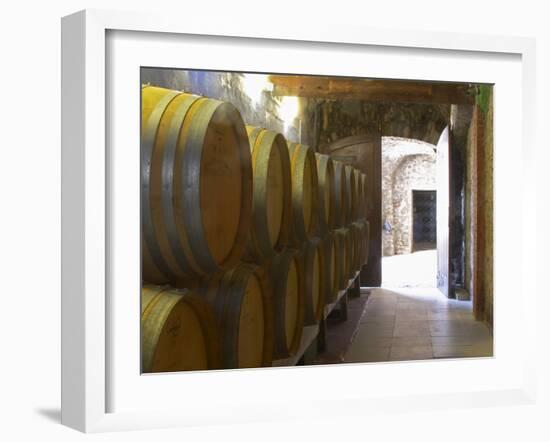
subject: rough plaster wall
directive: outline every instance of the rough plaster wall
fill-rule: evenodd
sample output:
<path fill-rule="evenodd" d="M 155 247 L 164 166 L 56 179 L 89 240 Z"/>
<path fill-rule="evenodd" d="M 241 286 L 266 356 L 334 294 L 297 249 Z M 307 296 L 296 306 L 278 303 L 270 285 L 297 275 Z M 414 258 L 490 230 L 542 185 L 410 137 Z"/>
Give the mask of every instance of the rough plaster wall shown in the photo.
<path fill-rule="evenodd" d="M 419 140 L 428 143 L 436 145 L 442 132 L 449 122 L 450 108 L 448 105 L 436 104 L 413 104 L 391 103 L 382 103 L 377 105 L 380 118 L 380 123 L 381 131 L 383 136 L 393 136 Z"/>
<path fill-rule="evenodd" d="M 435 171 L 431 170 L 431 166 L 427 163 L 435 161 L 434 145 L 416 140 L 397 137 L 382 137 L 382 144 L 382 217 L 383 223 L 386 219 L 392 227 L 392 232 L 383 231 L 382 243 L 383 251 L 383 256 L 390 256 L 396 254 L 394 239 L 396 231 L 400 232 L 404 228 L 398 225 L 406 222 L 410 227 L 410 219 L 403 220 L 398 216 L 394 216 L 394 204 L 393 193 L 395 174 L 397 168 L 406 164 L 403 161 L 408 157 L 421 155 L 427 161 L 421 161 L 423 171 L 418 173 L 425 173 L 432 178 L 429 179 L 430 187 L 426 190 L 431 190 L 435 189 Z M 412 185 L 416 182 L 421 180 L 414 179 L 407 181 Z M 403 235 L 399 234 L 400 242 L 404 241 Z M 428 159 L 433 157 L 433 161 Z"/>
<path fill-rule="evenodd" d="M 319 152 L 326 152 L 326 148 L 332 143 L 338 140 L 352 136 L 361 135 L 368 135 L 378 132 L 378 125 L 374 108 L 367 103 L 352 99 L 342 100 L 309 99 L 304 101 L 305 104 L 302 117 L 303 122 L 302 129 L 302 140 Z"/>
<path fill-rule="evenodd" d="M 393 176 L 392 185 L 393 226 L 392 231 L 393 237 L 394 253 L 399 254 L 410 253 L 412 249 L 412 190 L 436 190 L 436 159 L 435 154 L 431 154 L 423 154 L 409 155 L 403 158 L 396 168 Z"/>
<path fill-rule="evenodd" d="M 472 128 L 470 128 L 465 154 L 465 200 L 464 204 L 465 214 L 465 257 L 464 280 L 464 286 L 470 295 L 474 292 L 474 283 L 473 279 L 475 246 L 473 239 L 474 231 L 474 222 L 473 215 L 476 203 L 475 196 L 473 192 L 474 186 L 473 182 L 475 177 L 474 172 L 475 163 L 474 156 L 475 153 L 473 144 L 474 142 L 472 138 L 475 136 Z"/>
<path fill-rule="evenodd" d="M 286 138 L 291 141 L 298 142 L 300 133 L 300 119 L 285 122 L 279 113 L 280 101 L 268 91 L 263 92 L 257 104 L 247 93 L 244 87 L 244 76 L 240 73 L 183 70 L 167 69 L 143 68 L 141 72 L 141 84 L 150 84 L 156 86 L 179 90 L 220 100 L 231 102 L 240 112 L 245 124 L 259 126 L 285 134 Z"/>
<path fill-rule="evenodd" d="M 484 218 L 484 239 L 485 258 L 483 266 L 484 273 L 483 282 L 483 289 L 485 296 L 485 319 L 492 327 L 493 321 L 493 113 L 492 94 L 491 92 L 490 103 L 485 121 L 484 134 L 485 137 L 482 161 L 485 166 L 484 171 L 484 184 L 482 194 L 486 216 Z"/>
<path fill-rule="evenodd" d="M 331 143 L 346 137 L 360 135 L 368 135 L 381 132 L 382 136 L 410 138 L 436 144 L 441 132 L 448 123 L 450 107 L 445 105 L 386 103 L 375 103 L 349 99 L 344 100 L 310 99 L 304 102 L 302 117 L 302 140 L 320 152 L 324 152 Z"/>

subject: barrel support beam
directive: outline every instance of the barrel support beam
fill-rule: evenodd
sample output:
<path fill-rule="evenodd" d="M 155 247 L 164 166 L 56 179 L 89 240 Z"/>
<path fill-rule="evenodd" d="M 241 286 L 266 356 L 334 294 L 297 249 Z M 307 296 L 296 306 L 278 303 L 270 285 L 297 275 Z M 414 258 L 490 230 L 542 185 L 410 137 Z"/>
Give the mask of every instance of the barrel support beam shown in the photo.
<path fill-rule="evenodd" d="M 326 319 L 324 318 L 320 321 L 319 326 L 319 333 L 317 337 L 317 352 L 320 353 L 326 351 L 327 347 L 327 337 L 326 333 L 327 329 L 326 324 Z"/>
<path fill-rule="evenodd" d="M 343 321 L 347 321 L 348 317 L 348 291 L 346 291 L 346 292 L 342 297 L 339 302 L 340 318 Z"/>
<path fill-rule="evenodd" d="M 358 276 L 354 279 L 353 283 L 348 290 L 349 296 L 352 298 L 358 298 L 360 295 L 360 276 Z"/>

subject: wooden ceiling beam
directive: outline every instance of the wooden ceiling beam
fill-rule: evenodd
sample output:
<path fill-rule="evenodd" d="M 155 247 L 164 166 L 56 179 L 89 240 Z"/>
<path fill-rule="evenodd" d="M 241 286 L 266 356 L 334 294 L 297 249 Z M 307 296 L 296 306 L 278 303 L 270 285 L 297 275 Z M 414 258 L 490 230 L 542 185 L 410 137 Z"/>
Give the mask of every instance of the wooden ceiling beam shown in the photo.
<path fill-rule="evenodd" d="M 292 96 L 312 98 L 339 99 L 355 99 L 376 102 L 425 103 L 448 104 L 473 104 L 475 100 L 474 95 L 475 90 L 473 86 L 463 83 L 435 83 L 415 81 L 387 80 L 377 80 L 307 76 L 293 76 L 271 75 L 268 80 L 274 84 L 273 95 L 278 96 Z"/>

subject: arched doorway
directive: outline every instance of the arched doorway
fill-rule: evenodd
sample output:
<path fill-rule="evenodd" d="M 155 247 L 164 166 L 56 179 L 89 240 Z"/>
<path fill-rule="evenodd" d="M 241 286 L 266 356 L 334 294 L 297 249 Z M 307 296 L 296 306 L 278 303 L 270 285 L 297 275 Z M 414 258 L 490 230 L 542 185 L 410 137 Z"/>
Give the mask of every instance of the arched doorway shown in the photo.
<path fill-rule="evenodd" d="M 435 145 L 412 139 L 397 137 L 382 137 L 382 146 L 382 285 L 395 287 L 408 286 L 424 286 L 435 287 L 437 270 L 436 257 L 436 196 L 437 182 Z"/>
<path fill-rule="evenodd" d="M 392 136 L 382 137 L 377 134 L 346 137 L 326 146 L 324 151 L 334 158 L 357 167 L 367 174 L 368 181 L 367 198 L 367 212 L 370 225 L 369 263 L 361 271 L 361 283 L 365 286 L 382 286 L 382 256 L 396 254 L 396 246 L 399 255 L 412 249 L 413 231 L 413 199 L 412 190 L 435 190 L 437 186 L 436 181 L 436 146 L 423 140 Z M 432 258 L 430 264 L 430 274 L 435 274 L 435 264 L 431 266 Z M 430 142 L 434 139 L 432 131 L 428 131 Z M 387 145 L 386 149 L 381 148 L 383 143 Z M 383 149 L 386 157 L 383 161 Z M 423 279 L 432 281 L 432 277 Z M 429 286 L 435 285 L 430 281 Z M 399 127 L 407 129 L 405 125 Z"/>

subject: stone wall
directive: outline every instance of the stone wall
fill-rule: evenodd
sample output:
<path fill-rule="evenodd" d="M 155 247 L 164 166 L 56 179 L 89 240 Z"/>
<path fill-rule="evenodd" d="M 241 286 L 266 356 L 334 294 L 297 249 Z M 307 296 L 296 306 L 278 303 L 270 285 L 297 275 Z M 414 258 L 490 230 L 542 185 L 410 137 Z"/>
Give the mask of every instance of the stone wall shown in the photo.
<path fill-rule="evenodd" d="M 450 107 L 445 105 L 391 103 L 375 103 L 352 99 L 340 100 L 318 99 L 304 100 L 301 113 L 302 127 L 302 142 L 308 144 L 318 151 L 324 152 L 329 145 L 346 137 L 379 133 L 383 136 L 409 138 L 436 144 L 441 133 L 449 121 Z"/>
<path fill-rule="evenodd" d="M 483 273 L 484 275 L 482 284 L 484 296 L 484 319 L 492 328 L 493 320 L 493 118 L 492 87 L 490 90 L 489 104 L 484 115 L 484 146 L 482 159 L 484 166 L 484 175 L 482 192 L 481 192 L 484 203 L 484 235 L 483 239 L 484 243 Z"/>
<path fill-rule="evenodd" d="M 390 226 L 392 230 L 384 229 L 382 238 L 383 256 L 390 256 L 396 254 L 410 253 L 412 249 L 412 190 L 436 190 L 436 166 L 435 146 L 428 143 L 396 137 L 383 137 L 382 142 L 382 218 L 387 227 Z"/>

